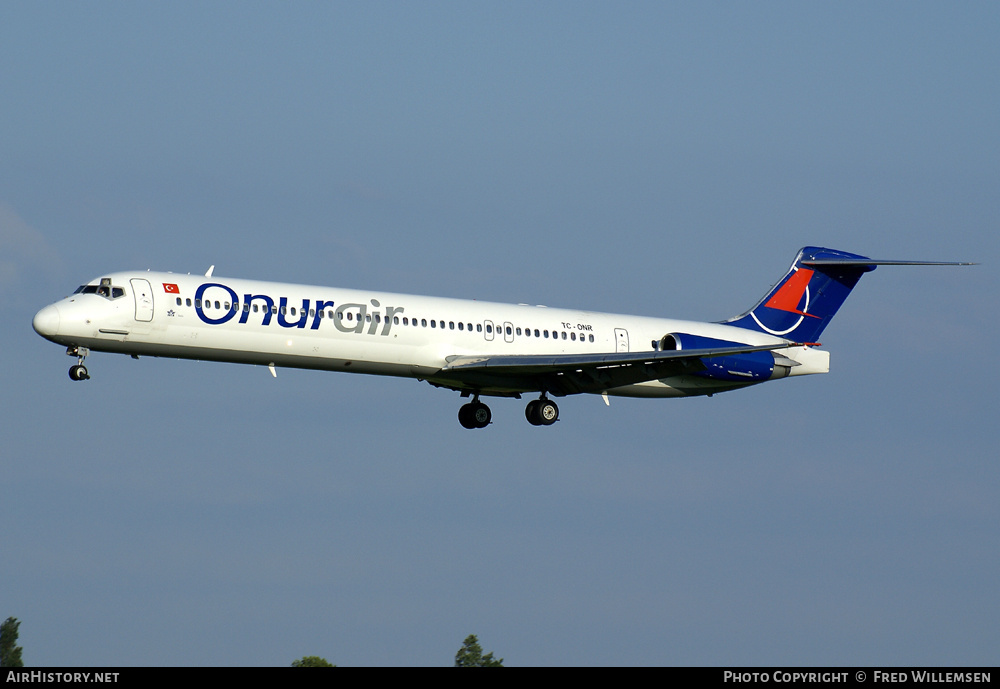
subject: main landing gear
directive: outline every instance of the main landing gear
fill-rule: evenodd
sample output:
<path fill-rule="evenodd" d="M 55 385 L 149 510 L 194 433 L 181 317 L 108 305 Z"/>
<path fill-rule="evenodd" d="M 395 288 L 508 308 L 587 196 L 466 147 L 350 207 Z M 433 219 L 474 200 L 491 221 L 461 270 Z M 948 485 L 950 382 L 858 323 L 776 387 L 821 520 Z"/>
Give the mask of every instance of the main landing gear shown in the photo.
<path fill-rule="evenodd" d="M 538 426 L 554 424 L 558 419 L 559 411 L 557 405 L 543 395 L 540 399 L 529 402 L 525 410 L 526 419 L 533 425 Z"/>
<path fill-rule="evenodd" d="M 75 381 L 89 380 L 90 378 L 87 369 L 83 364 L 84 360 L 89 353 L 89 349 L 81 347 L 68 347 L 66 354 L 77 357 L 77 364 L 70 367 L 69 372 L 69 377 Z"/>
<path fill-rule="evenodd" d="M 480 402 L 477 394 L 472 401 L 464 405 L 459 409 L 458 416 L 461 425 L 468 429 L 484 428 L 491 423 L 492 413 L 488 406 Z M 525 415 L 529 423 L 536 426 L 546 426 L 554 424 L 558 420 L 559 412 L 557 405 L 542 394 L 542 398 L 529 402 L 525 410 Z"/>
<path fill-rule="evenodd" d="M 486 405 L 480 402 L 477 394 L 471 402 L 466 404 L 459 408 L 458 416 L 460 423 L 464 428 L 470 429 L 484 428 L 491 423 L 492 414 L 490 408 Z"/>

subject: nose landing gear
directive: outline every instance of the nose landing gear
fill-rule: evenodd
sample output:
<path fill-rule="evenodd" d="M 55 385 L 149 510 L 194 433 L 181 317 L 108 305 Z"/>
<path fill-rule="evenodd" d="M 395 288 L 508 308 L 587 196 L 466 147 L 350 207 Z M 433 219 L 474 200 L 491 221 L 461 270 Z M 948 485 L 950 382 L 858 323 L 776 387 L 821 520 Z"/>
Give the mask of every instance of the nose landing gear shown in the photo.
<path fill-rule="evenodd" d="M 83 364 L 84 360 L 89 353 L 89 349 L 81 347 L 68 347 L 66 354 L 77 357 L 77 364 L 70 367 L 69 372 L 69 377 L 75 381 L 89 380 L 90 378 L 87 369 Z"/>

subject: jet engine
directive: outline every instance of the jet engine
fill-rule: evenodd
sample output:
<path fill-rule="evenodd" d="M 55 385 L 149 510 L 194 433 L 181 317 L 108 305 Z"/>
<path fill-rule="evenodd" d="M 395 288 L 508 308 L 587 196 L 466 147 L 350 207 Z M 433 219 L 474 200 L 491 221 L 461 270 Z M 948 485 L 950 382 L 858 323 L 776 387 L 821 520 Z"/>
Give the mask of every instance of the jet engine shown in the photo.
<path fill-rule="evenodd" d="M 706 369 L 692 375 L 723 381 L 751 383 L 786 377 L 797 363 L 779 353 L 770 351 L 761 351 L 700 358 Z M 659 340 L 659 351 L 711 349 L 739 346 L 746 344 L 683 333 L 668 333 Z"/>

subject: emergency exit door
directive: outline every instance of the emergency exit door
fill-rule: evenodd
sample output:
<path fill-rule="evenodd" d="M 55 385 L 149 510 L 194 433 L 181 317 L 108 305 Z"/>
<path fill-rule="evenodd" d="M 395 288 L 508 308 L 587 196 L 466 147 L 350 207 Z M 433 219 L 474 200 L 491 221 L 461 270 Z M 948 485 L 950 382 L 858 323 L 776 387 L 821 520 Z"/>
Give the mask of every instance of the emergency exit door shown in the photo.
<path fill-rule="evenodd" d="M 619 328 L 615 328 L 616 348 L 616 352 L 629 352 L 629 340 L 627 330 Z"/>

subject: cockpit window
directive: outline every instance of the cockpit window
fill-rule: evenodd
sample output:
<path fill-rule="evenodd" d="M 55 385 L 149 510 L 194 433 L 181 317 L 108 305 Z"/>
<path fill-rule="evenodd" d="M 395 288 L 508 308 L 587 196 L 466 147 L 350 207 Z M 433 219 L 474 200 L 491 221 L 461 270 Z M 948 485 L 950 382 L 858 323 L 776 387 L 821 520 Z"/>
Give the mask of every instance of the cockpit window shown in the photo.
<path fill-rule="evenodd" d="M 114 300 L 125 296 L 125 291 L 123 287 L 116 286 L 112 286 L 109 278 L 102 278 L 100 285 L 82 285 L 75 290 L 73 294 L 96 294 L 110 300 Z"/>

